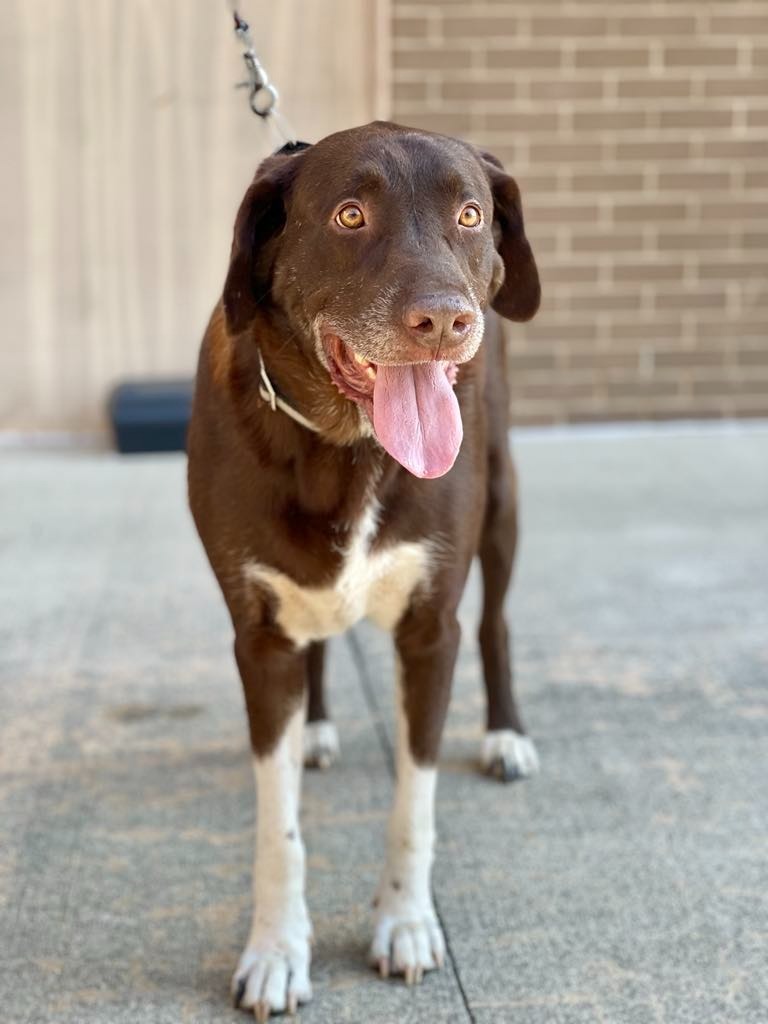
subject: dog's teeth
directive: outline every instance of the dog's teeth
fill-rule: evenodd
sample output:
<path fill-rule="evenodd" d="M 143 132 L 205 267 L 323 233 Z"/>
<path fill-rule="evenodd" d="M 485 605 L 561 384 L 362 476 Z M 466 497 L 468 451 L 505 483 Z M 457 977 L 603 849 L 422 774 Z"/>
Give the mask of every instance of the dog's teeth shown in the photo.
<path fill-rule="evenodd" d="M 368 366 L 370 362 L 357 352 L 353 350 L 353 356 L 356 362 L 362 366 Z"/>
<path fill-rule="evenodd" d="M 366 375 L 372 380 L 376 380 L 376 372 L 373 366 L 369 365 L 366 369 Z"/>

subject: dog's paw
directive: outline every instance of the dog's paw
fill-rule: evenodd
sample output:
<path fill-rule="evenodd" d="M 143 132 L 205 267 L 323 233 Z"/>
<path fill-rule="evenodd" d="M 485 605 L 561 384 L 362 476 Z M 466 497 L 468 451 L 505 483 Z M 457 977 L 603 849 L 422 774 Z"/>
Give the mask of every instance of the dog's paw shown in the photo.
<path fill-rule="evenodd" d="M 539 758 L 534 744 L 530 737 L 522 735 L 513 730 L 487 731 L 482 739 L 481 762 L 486 773 L 504 782 L 527 778 L 539 772 Z"/>
<path fill-rule="evenodd" d="M 309 768 L 327 769 L 339 757 L 340 747 L 337 727 L 328 719 L 305 723 L 303 741 L 304 765 Z"/>
<path fill-rule="evenodd" d="M 370 962 L 383 978 L 393 975 L 403 975 L 407 985 L 420 983 L 425 972 L 442 967 L 445 959 L 445 943 L 441 928 L 431 904 L 420 906 L 401 899 L 392 899 L 388 908 L 385 900 L 379 898 L 373 939 L 370 952 Z"/>
<path fill-rule="evenodd" d="M 272 1013 L 295 1013 L 299 1005 L 307 1002 L 313 997 L 309 975 L 310 954 L 309 941 L 287 944 L 265 935 L 261 938 L 252 936 L 241 957 L 232 980 L 232 991 L 235 1007 L 251 1010 L 258 1022 L 266 1022 Z"/>

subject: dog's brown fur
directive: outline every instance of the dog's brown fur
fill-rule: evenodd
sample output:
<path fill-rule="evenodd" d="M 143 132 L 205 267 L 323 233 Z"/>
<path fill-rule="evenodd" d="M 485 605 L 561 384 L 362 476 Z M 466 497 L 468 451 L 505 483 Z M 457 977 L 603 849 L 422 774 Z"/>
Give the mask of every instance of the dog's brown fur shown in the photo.
<path fill-rule="evenodd" d="M 309 719 L 326 717 L 322 688 L 323 640 L 298 649 L 277 623 L 275 598 L 268 588 L 245 583 L 242 566 L 251 560 L 275 568 L 305 587 L 328 586 L 339 572 L 346 547 L 365 506 L 375 499 L 381 510 L 371 552 L 402 542 L 438 538 L 440 554 L 427 593 L 415 593 L 393 635 L 402 665 L 402 687 L 411 753 L 419 763 L 430 764 L 437 758 L 459 640 L 456 612 L 473 556 L 480 556 L 486 590 L 480 637 L 488 699 L 487 728 L 523 730 L 511 691 L 511 672 L 503 603 L 511 572 L 516 538 L 515 482 L 507 445 L 507 385 L 502 332 L 496 314 L 487 312 L 484 343 L 459 369 L 456 389 L 465 435 L 456 463 L 446 475 L 432 480 L 414 478 L 361 429 L 361 410 L 336 389 L 318 355 L 313 331 L 319 310 L 332 309 L 333 323 L 350 332 L 382 289 L 392 296 L 395 319 L 426 279 L 430 294 L 443 288 L 474 289 L 505 317 L 527 320 L 539 302 L 538 276 L 524 232 L 517 188 L 493 158 L 457 141 L 378 123 L 334 136 L 298 154 L 270 157 L 259 170 L 238 214 L 228 279 L 203 341 L 189 441 L 189 496 L 195 522 L 233 619 L 237 662 L 244 686 L 253 752 L 260 757 L 273 750 L 290 715 L 309 687 Z M 361 166 L 387 226 L 376 246 L 343 236 L 330 226 L 333 203 L 353 189 Z M 468 180 L 488 214 L 488 226 L 471 237 L 447 233 L 442 222 Z M 259 395 L 259 349 L 277 391 L 320 428 L 315 434 L 270 407 Z M 400 329 L 395 342 L 372 350 L 396 363 L 426 358 L 415 336 Z"/>
<path fill-rule="evenodd" d="M 330 152 L 314 153 L 321 145 L 294 156 L 270 158 L 251 186 L 238 216 L 232 260 L 223 302 L 214 312 L 202 348 L 189 442 L 189 493 L 195 521 L 232 616 L 236 635 L 236 654 L 244 685 L 254 751 L 263 753 L 274 743 L 292 703 L 300 699 L 306 685 L 307 651 L 296 651 L 276 627 L 270 595 L 244 587 L 241 570 L 247 558 L 267 563 L 309 586 L 328 582 L 338 570 L 344 546 L 365 502 L 374 494 L 383 509 L 374 547 L 438 534 L 451 551 L 433 581 L 430 602 L 412 607 L 397 628 L 396 642 L 405 663 L 412 748 L 421 759 L 436 758 L 458 637 L 455 613 L 472 557 L 479 552 L 486 580 L 486 601 L 480 635 L 489 698 L 488 725 L 521 729 L 511 692 L 502 603 L 511 570 L 515 540 L 514 476 L 507 450 L 507 386 L 501 332 L 491 313 L 484 343 L 472 361 L 462 365 L 456 390 L 464 423 L 464 443 L 454 468 L 442 479 L 417 481 L 391 459 L 372 438 L 359 439 L 357 408 L 334 389 L 323 366 L 293 336 L 304 326 L 275 303 L 274 284 L 282 258 L 275 237 L 255 234 L 254 221 L 269 221 L 262 205 L 274 202 L 274 191 L 294 187 L 298 176 L 308 194 L 325 190 L 300 163 L 309 157 L 329 165 L 343 146 L 344 167 L 362 159 L 357 150 L 375 135 L 382 146 L 398 131 L 394 126 L 378 125 L 333 137 Z M 538 306 L 538 280 L 520 219 L 511 232 L 502 228 L 500 246 L 509 294 L 494 301 L 505 315 L 528 318 Z M 258 392 L 258 353 L 250 338 L 256 338 L 273 380 L 294 405 L 323 426 L 319 436 L 268 408 Z M 465 163 L 480 163 L 470 148 L 446 139 Z M 500 187 L 519 203 L 514 183 L 499 171 Z M 489 157 L 483 162 L 494 176 L 498 165 Z"/>

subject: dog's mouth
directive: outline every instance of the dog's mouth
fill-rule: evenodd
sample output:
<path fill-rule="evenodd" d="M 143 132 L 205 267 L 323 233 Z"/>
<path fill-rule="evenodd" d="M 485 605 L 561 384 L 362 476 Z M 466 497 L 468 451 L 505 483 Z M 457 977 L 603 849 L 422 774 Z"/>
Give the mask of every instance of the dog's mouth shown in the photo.
<path fill-rule="evenodd" d="M 453 389 L 458 369 L 456 363 L 437 361 L 395 364 L 375 363 L 350 347 L 338 335 L 328 334 L 322 340 L 331 378 L 339 391 L 346 397 L 358 403 L 370 418 L 377 438 L 390 455 L 417 477 L 432 478 L 442 476 L 453 466 L 461 444 L 463 432 L 459 406 Z"/>

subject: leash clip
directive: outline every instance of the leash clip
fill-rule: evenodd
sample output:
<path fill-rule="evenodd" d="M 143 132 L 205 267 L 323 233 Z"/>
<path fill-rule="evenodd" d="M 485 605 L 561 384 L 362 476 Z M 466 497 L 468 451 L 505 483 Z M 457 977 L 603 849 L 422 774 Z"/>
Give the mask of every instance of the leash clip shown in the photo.
<path fill-rule="evenodd" d="M 249 104 L 253 113 L 260 117 L 265 118 L 272 114 L 279 98 L 277 90 L 269 81 L 266 71 L 260 63 L 252 48 L 247 48 L 242 55 L 248 72 L 248 80 L 237 84 L 236 88 L 250 88 Z"/>
<path fill-rule="evenodd" d="M 261 118 L 266 120 L 271 116 L 278 130 L 287 143 L 296 140 L 290 128 L 277 110 L 279 95 L 277 89 L 270 81 L 266 70 L 256 55 L 248 22 L 237 11 L 237 0 L 229 0 L 229 5 L 234 21 L 234 30 L 236 38 L 243 48 L 242 56 L 247 70 L 247 80 L 236 84 L 236 88 L 249 88 L 249 105 L 252 112 Z"/>

